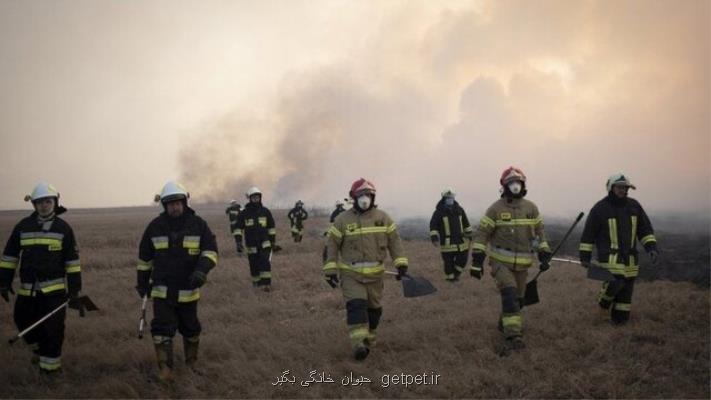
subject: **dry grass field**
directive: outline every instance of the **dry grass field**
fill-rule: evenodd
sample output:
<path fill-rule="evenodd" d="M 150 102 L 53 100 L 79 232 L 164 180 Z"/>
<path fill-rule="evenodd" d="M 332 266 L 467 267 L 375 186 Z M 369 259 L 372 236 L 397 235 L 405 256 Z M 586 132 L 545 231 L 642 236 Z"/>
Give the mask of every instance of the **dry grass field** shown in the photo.
<path fill-rule="evenodd" d="M 329 288 L 321 278 L 322 233 L 328 221 L 323 216 L 307 220 L 304 242 L 291 243 L 285 212 L 277 212 L 278 242 L 285 249 L 273 257 L 274 292 L 256 292 L 251 287 L 246 258 L 236 255 L 222 206 L 197 206 L 198 213 L 206 218 L 218 238 L 220 265 L 210 274 L 199 308 L 203 331 L 198 373 L 187 370 L 182 364 L 182 348 L 176 347 L 176 383 L 168 385 L 158 383 L 151 338 L 136 339 L 140 302 L 134 290 L 137 244 L 147 222 L 158 212 L 156 208 L 69 211 L 65 216 L 77 232 L 83 264 L 84 290 L 103 309 L 82 319 L 73 310 L 68 316 L 61 377 L 43 377 L 29 362 L 29 349 L 21 342 L 11 347 L 0 341 L 0 398 L 323 398 L 328 397 L 377 398 L 709 398 L 709 288 L 687 282 L 639 281 L 634 297 L 632 321 L 621 329 L 600 321 L 595 301 L 599 283 L 584 279 L 583 270 L 573 265 L 556 264 L 538 281 L 542 303 L 523 310 L 527 350 L 502 358 L 496 353 L 500 340 L 496 325 L 501 302 L 489 274 L 480 282 L 467 277 L 455 285 L 443 282 L 439 253 L 425 240 L 413 238 L 404 242 L 413 273 L 430 279 L 440 290 L 431 297 L 404 299 L 398 282 L 386 281 L 383 316 L 378 345 L 364 363 L 351 360 L 345 324 L 345 313 L 340 292 Z M 436 385 L 383 385 L 382 376 L 425 373 L 441 375 Z M 0 337 L 11 337 L 15 332 L 10 306 L 0 301 Z M 4 244 L 14 223 L 27 212 L 4 212 L 0 214 L 0 241 Z M 336 382 L 301 385 L 312 370 L 332 375 Z M 341 377 L 352 374 L 369 378 L 370 384 L 342 386 Z M 273 385 L 286 369 L 297 379 L 293 384 Z M 708 265 L 687 267 L 708 270 Z"/>

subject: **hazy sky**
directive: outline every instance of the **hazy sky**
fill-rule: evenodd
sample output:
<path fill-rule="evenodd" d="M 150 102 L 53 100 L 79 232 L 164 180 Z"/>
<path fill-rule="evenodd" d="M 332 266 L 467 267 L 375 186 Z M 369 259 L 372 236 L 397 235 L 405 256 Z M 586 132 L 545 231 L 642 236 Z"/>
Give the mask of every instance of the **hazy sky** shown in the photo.
<path fill-rule="evenodd" d="M 269 204 L 290 204 L 297 200 L 331 206 L 360 175 L 373 180 L 379 188 L 378 203 L 400 215 L 429 213 L 443 186 L 453 186 L 469 213 L 477 215 L 498 196 L 498 176 L 507 165 L 519 165 L 529 176 L 529 195 L 546 214 L 563 216 L 587 209 L 605 194 L 604 183 L 609 174 L 624 170 L 639 188 L 632 194 L 651 210 L 709 212 L 711 195 L 709 71 L 709 1 L 700 1 L 393 1 L 18 1 L 0 0 L 0 209 L 29 207 L 21 199 L 41 179 L 57 186 L 67 207 L 146 205 L 167 179 L 180 179 L 191 190 L 194 201 L 241 199 L 248 185 L 260 185 Z"/>

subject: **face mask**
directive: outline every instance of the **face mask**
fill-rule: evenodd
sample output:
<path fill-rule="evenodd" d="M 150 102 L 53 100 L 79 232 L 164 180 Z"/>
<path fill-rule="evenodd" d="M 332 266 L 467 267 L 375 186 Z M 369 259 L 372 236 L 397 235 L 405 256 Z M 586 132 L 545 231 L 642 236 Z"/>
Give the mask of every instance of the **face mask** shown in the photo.
<path fill-rule="evenodd" d="M 368 195 L 363 195 L 359 197 L 358 197 L 357 201 L 359 206 L 362 210 L 366 210 L 370 207 L 371 203 L 371 197 Z"/>
<path fill-rule="evenodd" d="M 445 205 L 450 206 L 452 206 L 454 203 L 454 198 L 445 198 Z"/>
<path fill-rule="evenodd" d="M 522 184 L 519 182 L 515 182 L 517 181 L 510 183 L 508 186 L 509 189 L 512 194 L 517 195 L 521 192 L 522 188 Z"/>

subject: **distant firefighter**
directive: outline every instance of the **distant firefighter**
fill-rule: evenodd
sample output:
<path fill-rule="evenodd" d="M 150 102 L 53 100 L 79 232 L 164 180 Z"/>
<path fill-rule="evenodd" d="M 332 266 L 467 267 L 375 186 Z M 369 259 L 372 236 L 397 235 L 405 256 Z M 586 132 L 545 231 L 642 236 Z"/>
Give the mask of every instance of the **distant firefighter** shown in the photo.
<path fill-rule="evenodd" d="M 454 282 L 458 280 L 460 275 L 466 267 L 470 243 L 473 233 L 473 229 L 470 224 L 464 210 L 455 199 L 456 194 L 451 188 L 447 188 L 441 192 L 441 197 L 430 220 L 430 237 L 434 246 L 439 247 L 444 264 L 444 274 L 447 281 Z"/>
<path fill-rule="evenodd" d="M 477 279 L 482 277 L 484 260 L 488 254 L 492 270 L 491 275 L 495 280 L 501 296 L 502 306 L 502 313 L 499 320 L 499 326 L 505 337 L 505 351 L 524 349 L 521 309 L 526 288 L 528 269 L 534 264 L 533 253 L 538 250 L 539 267 L 543 272 L 549 268 L 550 249 L 545 236 L 543 219 L 534 203 L 524 198 L 526 194 L 526 177 L 520 169 L 510 166 L 503 173 L 500 179 L 502 193 L 501 198 L 490 206 L 481 220 L 473 242 L 471 275 Z"/>
<path fill-rule="evenodd" d="M 243 236 L 246 245 L 253 287 L 259 287 L 266 292 L 270 291 L 272 281 L 271 264 L 271 252 L 277 250 L 275 221 L 269 209 L 262 205 L 262 192 L 256 187 L 251 187 L 245 195 L 250 200 L 238 217 L 235 233 L 238 253 L 244 253 L 244 248 L 242 241 Z"/>
<path fill-rule="evenodd" d="M 304 230 L 303 221 L 308 220 L 308 215 L 307 211 L 303 207 L 303 202 L 300 200 L 295 203 L 295 207 L 291 209 L 288 214 L 288 217 L 290 221 L 291 230 L 291 234 L 294 242 L 301 242 L 303 235 L 303 228 Z"/>
<path fill-rule="evenodd" d="M 333 223 L 338 215 L 345 211 L 346 211 L 344 207 L 344 202 L 340 200 L 337 200 L 335 204 L 335 208 L 336 207 L 333 211 L 330 216 L 330 223 Z"/>
<path fill-rule="evenodd" d="M 197 314 L 197 307 L 200 296 L 200 288 L 205 284 L 209 271 L 217 265 L 218 255 L 215 237 L 207 224 L 188 204 L 189 192 L 177 182 L 167 182 L 155 200 L 162 204 L 164 211 L 149 223 L 140 241 L 136 290 L 141 298 L 148 296 L 153 299 L 154 318 L 151 322 L 151 332 L 154 342 L 159 370 L 159 377 L 163 380 L 170 380 L 173 363 L 173 339 L 177 329 L 183 338 L 185 364 L 193 369 L 197 360 L 201 329 L 201 325 Z"/>
<path fill-rule="evenodd" d="M 61 305 L 69 299 L 69 306 L 73 308 L 82 307 L 79 303 L 80 291 L 82 287 L 81 270 L 77 243 L 72 229 L 68 223 L 58 216 L 67 210 L 59 204 L 60 195 L 52 185 L 40 182 L 24 200 L 32 202 L 35 211 L 29 216 L 21 220 L 14 228 L 8 240 L 0 261 L 0 295 L 8 303 L 15 271 L 19 268 L 20 285 L 17 291 L 14 313 L 14 320 L 18 329 L 22 331 L 55 309 L 62 307 L 44 322 L 23 336 L 33 353 L 32 363 L 39 363 L 40 372 L 51 373 L 61 370 L 61 355 L 65 329 L 66 309 Z"/>
<path fill-rule="evenodd" d="M 230 232 L 234 237 L 236 234 L 236 225 L 238 216 L 241 211 L 241 205 L 235 200 L 231 200 L 230 205 L 226 208 L 225 212 L 228 216 L 230 224 Z"/>
<path fill-rule="evenodd" d="M 629 188 L 637 189 L 622 172 L 609 177 L 606 184 L 607 196 L 595 204 L 588 215 L 579 248 L 581 261 L 587 268 L 591 265 L 592 251 L 596 246 L 598 261 L 613 274 L 616 280 L 604 283 L 598 299 L 599 305 L 604 312 L 610 309 L 611 322 L 615 324 L 625 324 L 629 319 L 635 279 L 639 272 L 639 257 L 636 243 L 638 239 L 650 257 L 652 264 L 656 264 L 658 260 L 657 242 L 650 220 L 638 201 L 628 196 Z"/>
<path fill-rule="evenodd" d="M 376 340 L 376 332 L 382 313 L 382 302 L 384 264 L 388 251 L 398 272 L 398 281 L 407 273 L 408 260 L 404 255 L 402 244 L 395 224 L 388 214 L 378 209 L 375 203 L 376 189 L 372 183 L 362 178 L 352 184 L 349 194 L 355 201 L 353 208 L 340 214 L 328 230 L 327 259 L 323 268 L 327 283 L 333 288 L 341 286 L 346 305 L 348 330 L 356 361 L 367 357 Z"/>

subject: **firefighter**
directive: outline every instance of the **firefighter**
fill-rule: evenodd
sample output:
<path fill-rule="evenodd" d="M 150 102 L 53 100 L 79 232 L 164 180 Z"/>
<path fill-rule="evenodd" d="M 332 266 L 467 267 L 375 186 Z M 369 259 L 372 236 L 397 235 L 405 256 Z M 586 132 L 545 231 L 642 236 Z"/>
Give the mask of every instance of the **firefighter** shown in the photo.
<path fill-rule="evenodd" d="M 348 331 L 356 361 L 365 359 L 375 344 L 376 332 L 382 313 L 381 301 L 383 288 L 384 262 L 389 252 L 397 271 L 397 280 L 406 275 L 408 265 L 396 226 L 392 219 L 375 205 L 376 189 L 372 183 L 362 178 L 353 183 L 349 195 L 355 200 L 353 208 L 340 214 L 329 229 L 327 249 L 327 259 L 323 268 L 326 282 L 333 288 L 341 286 L 346 306 Z"/>
<path fill-rule="evenodd" d="M 236 226 L 237 218 L 241 210 L 241 205 L 235 200 L 231 200 L 229 205 L 224 212 L 228 215 L 230 223 L 230 231 L 234 238 L 236 232 Z"/>
<path fill-rule="evenodd" d="M 596 248 L 598 261 L 613 274 L 616 280 L 604 283 L 598 299 L 601 309 L 610 311 L 611 323 L 616 324 L 624 324 L 629 320 L 634 283 L 639 271 L 639 257 L 636 242 L 640 242 L 650 257 L 653 265 L 658 261 L 657 243 L 650 220 L 638 201 L 628 196 L 629 188 L 636 189 L 628 177 L 621 172 L 609 177 L 606 183 L 607 196 L 595 204 L 588 215 L 579 248 L 581 262 L 586 266 L 590 266 L 593 248 Z"/>
<path fill-rule="evenodd" d="M 35 211 L 29 216 L 21 220 L 14 228 L 9 238 L 0 261 L 0 295 L 9 303 L 9 293 L 13 293 L 12 284 L 15 270 L 19 268 L 20 285 L 17 291 L 14 313 L 14 320 L 19 330 L 24 330 L 43 317 L 59 307 L 69 299 L 71 308 L 80 308 L 81 268 L 76 240 L 72 229 L 68 223 L 58 216 L 67 211 L 59 203 L 60 195 L 54 187 L 46 183 L 39 183 L 25 200 L 32 202 Z M 23 337 L 33 353 L 31 361 L 39 364 L 40 371 L 47 373 L 59 372 L 61 368 L 61 355 L 65 328 L 66 308 L 63 308 Z"/>
<path fill-rule="evenodd" d="M 440 199 L 430 221 L 430 237 L 434 247 L 439 247 L 444 264 L 445 279 L 450 282 L 458 281 L 460 275 L 466 268 L 470 242 L 473 234 L 473 229 L 470 224 L 464 210 L 455 199 L 456 194 L 452 189 L 448 188 L 442 191 Z"/>
<path fill-rule="evenodd" d="M 482 279 L 484 261 L 488 254 L 491 268 L 491 275 L 495 280 L 502 300 L 502 311 L 499 321 L 499 329 L 504 333 L 506 350 L 519 350 L 525 347 L 522 335 L 522 309 L 528 270 L 534 263 L 534 253 L 538 251 L 539 267 L 543 272 L 549 268 L 550 248 L 545 237 L 543 219 L 534 203 L 524 198 L 527 192 L 526 185 L 526 177 L 522 171 L 515 167 L 509 167 L 502 174 L 500 180 L 502 197 L 490 206 L 481 220 L 472 245 L 472 266 L 470 272 L 475 279 Z"/>
<path fill-rule="evenodd" d="M 344 202 L 340 200 L 337 200 L 335 205 L 336 207 L 333 211 L 330 216 L 330 223 L 333 223 L 338 215 L 345 211 L 346 211 L 344 207 Z"/>
<path fill-rule="evenodd" d="M 303 221 L 308 219 L 308 215 L 307 211 L 303 207 L 303 202 L 300 200 L 295 203 L 295 207 L 291 209 L 288 214 L 288 217 L 290 221 L 292 238 L 293 238 L 294 242 L 301 242 L 303 235 Z"/>
<path fill-rule="evenodd" d="M 173 338 L 177 330 L 182 335 L 185 364 L 194 370 L 198 355 L 201 327 L 197 312 L 200 289 L 206 282 L 209 271 L 217 265 L 218 255 L 215 237 L 206 222 L 200 217 L 188 205 L 189 194 L 183 186 L 175 182 L 167 182 L 155 200 L 162 204 L 164 211 L 149 223 L 142 237 L 139 247 L 139 260 L 137 266 L 137 284 L 136 289 L 140 297 L 148 296 L 153 299 L 154 318 L 151 322 L 151 332 L 155 347 L 160 379 L 164 381 L 170 380 L 173 363 Z"/>
<path fill-rule="evenodd" d="M 277 250 L 275 222 L 269 209 L 262 205 L 262 192 L 256 187 L 251 187 L 245 195 L 250 200 L 238 217 L 235 234 L 238 253 L 244 253 L 243 237 L 246 245 L 253 287 L 258 287 L 268 293 L 271 289 L 272 276 L 271 271 L 271 252 Z"/>

